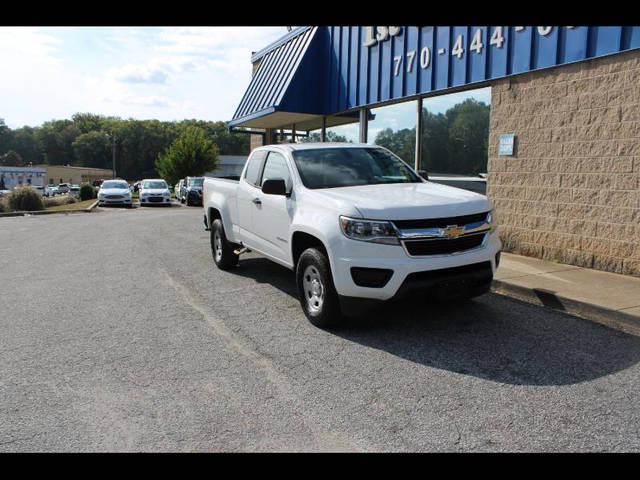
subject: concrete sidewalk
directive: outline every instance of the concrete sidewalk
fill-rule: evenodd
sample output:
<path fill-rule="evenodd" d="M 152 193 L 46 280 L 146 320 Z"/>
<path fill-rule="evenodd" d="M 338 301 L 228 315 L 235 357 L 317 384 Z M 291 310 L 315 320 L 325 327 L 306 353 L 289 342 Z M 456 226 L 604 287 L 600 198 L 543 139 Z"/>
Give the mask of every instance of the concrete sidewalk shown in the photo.
<path fill-rule="evenodd" d="M 495 275 L 492 290 L 497 293 L 514 297 L 527 302 L 542 305 L 606 325 L 635 335 L 640 336 L 640 278 L 610 273 L 502 252 L 500 265 Z"/>

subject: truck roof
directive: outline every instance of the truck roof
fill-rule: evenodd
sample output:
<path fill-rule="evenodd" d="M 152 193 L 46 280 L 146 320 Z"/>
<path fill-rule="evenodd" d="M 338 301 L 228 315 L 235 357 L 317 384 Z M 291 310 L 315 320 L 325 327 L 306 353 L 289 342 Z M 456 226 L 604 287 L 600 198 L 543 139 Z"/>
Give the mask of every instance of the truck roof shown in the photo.
<path fill-rule="evenodd" d="M 311 142 L 307 143 L 287 143 L 268 145 L 263 146 L 258 148 L 276 147 L 292 151 L 298 150 L 313 149 L 336 148 L 363 148 L 361 147 L 375 148 L 380 146 L 371 144 L 342 142 Z"/>

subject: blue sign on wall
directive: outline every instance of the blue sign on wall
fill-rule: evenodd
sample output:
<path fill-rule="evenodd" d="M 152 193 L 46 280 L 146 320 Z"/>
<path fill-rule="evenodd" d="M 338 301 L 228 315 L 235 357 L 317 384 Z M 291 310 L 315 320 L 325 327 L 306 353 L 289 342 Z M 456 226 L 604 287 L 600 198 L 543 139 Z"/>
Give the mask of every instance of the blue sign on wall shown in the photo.
<path fill-rule="evenodd" d="M 241 125 L 280 111 L 318 115 L 331 115 L 413 96 L 446 91 L 452 88 L 469 86 L 512 75 L 640 48 L 640 27 L 632 26 L 336 26 L 332 27 L 301 27 L 254 55 L 252 61 L 259 66 L 229 126 Z"/>
<path fill-rule="evenodd" d="M 499 144 L 498 155 L 501 156 L 505 155 L 508 156 L 513 155 L 514 150 L 515 136 L 514 134 L 504 134 L 499 136 Z"/>
<path fill-rule="evenodd" d="M 327 65 L 327 83 L 333 87 L 325 91 L 328 114 L 419 94 L 423 94 L 601 56 L 626 50 L 640 48 L 640 27 L 628 26 L 507 26 L 421 27 L 403 26 L 347 27 L 328 27 L 328 50 L 333 57 Z"/>

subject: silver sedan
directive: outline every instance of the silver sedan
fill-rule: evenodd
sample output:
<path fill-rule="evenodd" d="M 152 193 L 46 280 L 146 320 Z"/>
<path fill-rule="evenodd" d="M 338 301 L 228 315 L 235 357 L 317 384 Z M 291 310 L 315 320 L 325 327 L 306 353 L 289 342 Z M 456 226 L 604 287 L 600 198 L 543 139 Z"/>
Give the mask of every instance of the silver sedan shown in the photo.
<path fill-rule="evenodd" d="M 121 205 L 131 207 L 132 203 L 132 196 L 130 188 L 127 182 L 122 180 L 111 180 L 107 181 L 104 181 L 101 186 L 98 193 L 98 198 L 99 206 L 110 205 Z"/>

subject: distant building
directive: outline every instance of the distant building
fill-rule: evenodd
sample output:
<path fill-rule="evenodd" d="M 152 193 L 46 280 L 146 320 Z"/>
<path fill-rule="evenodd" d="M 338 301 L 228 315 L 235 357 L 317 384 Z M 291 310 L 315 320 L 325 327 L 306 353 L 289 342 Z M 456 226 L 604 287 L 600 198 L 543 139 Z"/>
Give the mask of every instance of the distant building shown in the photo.
<path fill-rule="evenodd" d="M 39 167 L 24 167 L 0 166 L 0 188 L 4 183 L 4 190 L 11 190 L 16 187 L 32 185 L 35 186 L 43 186 L 46 173 L 46 169 Z"/>
<path fill-rule="evenodd" d="M 240 176 L 248 157 L 247 155 L 219 155 L 220 163 L 219 168 L 213 171 L 205 173 L 204 176 L 217 177 L 236 176 Z"/>
<path fill-rule="evenodd" d="M 94 180 L 109 179 L 113 178 L 113 171 L 110 169 L 105 169 L 86 167 L 55 165 L 38 165 L 39 168 L 43 168 L 46 172 L 44 184 L 57 185 L 61 183 L 80 184 L 93 182 Z"/>

